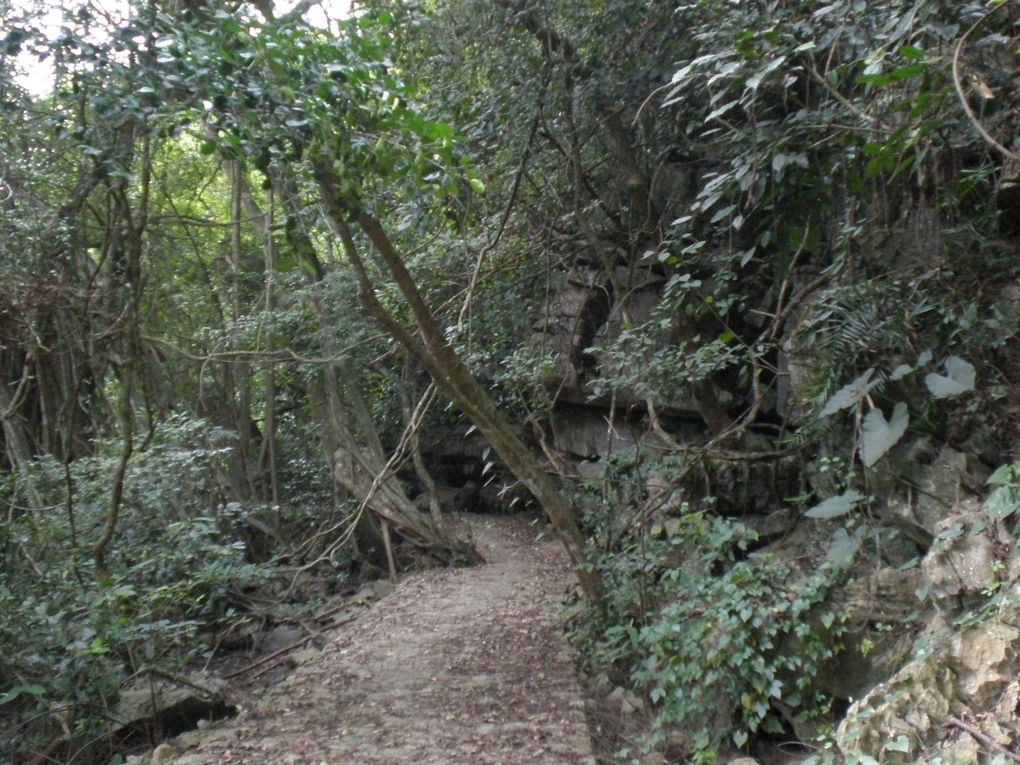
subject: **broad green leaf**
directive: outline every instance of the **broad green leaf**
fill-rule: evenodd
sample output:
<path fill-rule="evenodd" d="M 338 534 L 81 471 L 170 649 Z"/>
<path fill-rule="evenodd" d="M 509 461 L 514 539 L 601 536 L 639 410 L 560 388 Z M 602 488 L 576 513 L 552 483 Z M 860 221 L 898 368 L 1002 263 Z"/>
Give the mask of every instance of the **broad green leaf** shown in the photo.
<path fill-rule="evenodd" d="M 866 84 L 870 84 L 878 87 L 882 87 L 914 78 L 918 77 L 928 71 L 928 66 L 924 64 L 914 64 L 906 66 L 900 67 L 886 73 L 870 74 L 865 74 L 860 77 L 860 82 Z"/>
<path fill-rule="evenodd" d="M 16 686 L 0 696 L 0 706 L 7 704 L 16 699 L 22 695 L 40 696 L 45 695 L 46 691 L 42 685 L 22 685 Z"/>
<path fill-rule="evenodd" d="M 745 88 L 752 91 L 756 90 L 764 79 L 770 74 L 783 66 L 786 62 L 786 55 L 780 55 L 770 61 L 766 65 L 753 75 L 748 78 L 745 84 Z"/>
<path fill-rule="evenodd" d="M 774 715 L 770 714 L 766 716 L 762 722 L 761 729 L 768 733 L 779 735 L 785 733 L 782 725 Z"/>
<path fill-rule="evenodd" d="M 889 378 L 892 381 L 896 381 L 904 377 L 914 371 L 914 367 L 905 364 L 901 364 L 894 369 Z"/>
<path fill-rule="evenodd" d="M 936 537 L 933 544 L 932 549 L 937 550 L 944 548 L 946 544 L 962 536 L 964 532 L 964 528 L 963 524 L 958 523 L 940 532 Z"/>
<path fill-rule="evenodd" d="M 925 377 L 925 383 L 933 397 L 937 399 L 952 397 L 971 391 L 975 388 L 976 376 L 975 368 L 968 362 L 956 356 L 949 356 L 944 363 L 946 374 L 941 375 L 932 372 Z"/>
<path fill-rule="evenodd" d="M 819 417 L 826 417 L 860 402 L 877 383 L 870 381 L 876 369 L 870 368 L 852 382 L 839 390 L 830 398 L 820 413 Z"/>
<path fill-rule="evenodd" d="M 907 404 L 899 401 L 894 408 L 891 421 L 887 422 L 880 408 L 873 409 L 865 416 L 863 424 L 863 437 L 860 451 L 863 464 L 867 467 L 871 467 L 891 448 L 901 439 L 905 432 L 909 423 L 909 416 Z"/>
<path fill-rule="evenodd" d="M 931 360 L 933 355 L 930 350 L 926 350 L 921 353 L 913 366 L 902 364 L 895 368 L 891 374 L 889 379 L 893 381 L 898 380 L 928 364 Z"/>
<path fill-rule="evenodd" d="M 1005 486 L 1013 483 L 1017 483 L 1018 472 L 1016 463 L 1007 463 L 996 469 L 986 481 L 987 484 L 997 486 Z"/>
<path fill-rule="evenodd" d="M 1012 515 L 1020 509 L 1020 493 L 1010 486 L 1000 486 L 989 496 L 984 505 L 984 509 L 987 515 L 994 520 L 1002 520 Z"/>
<path fill-rule="evenodd" d="M 900 735 L 893 741 L 885 745 L 884 750 L 895 752 L 909 753 L 911 749 L 910 741 L 906 735 Z"/>
<path fill-rule="evenodd" d="M 864 495 L 854 490 L 849 490 L 843 494 L 827 499 L 805 512 L 805 516 L 816 519 L 832 519 L 847 514 L 859 503 L 865 499 Z"/>
<path fill-rule="evenodd" d="M 853 535 L 849 534 L 845 528 L 839 528 L 834 534 L 826 555 L 826 562 L 830 563 L 837 569 L 843 569 L 851 563 L 862 545 L 864 534 L 864 527 L 856 529 Z"/>

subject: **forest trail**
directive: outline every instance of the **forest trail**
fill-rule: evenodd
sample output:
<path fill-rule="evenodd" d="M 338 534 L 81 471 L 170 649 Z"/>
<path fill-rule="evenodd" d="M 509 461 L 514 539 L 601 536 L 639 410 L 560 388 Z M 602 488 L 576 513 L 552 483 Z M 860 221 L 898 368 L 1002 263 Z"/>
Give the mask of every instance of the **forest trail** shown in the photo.
<path fill-rule="evenodd" d="M 175 765 L 553 765 L 588 765 L 594 762 L 584 710 L 571 656 L 557 621 L 558 601 L 570 577 L 566 555 L 555 539 L 519 517 L 461 517 L 488 563 L 474 568 L 430 570 L 409 575 L 369 613 L 331 634 L 324 650 L 241 711 L 238 717 L 212 725 L 195 747 L 158 760 Z"/>

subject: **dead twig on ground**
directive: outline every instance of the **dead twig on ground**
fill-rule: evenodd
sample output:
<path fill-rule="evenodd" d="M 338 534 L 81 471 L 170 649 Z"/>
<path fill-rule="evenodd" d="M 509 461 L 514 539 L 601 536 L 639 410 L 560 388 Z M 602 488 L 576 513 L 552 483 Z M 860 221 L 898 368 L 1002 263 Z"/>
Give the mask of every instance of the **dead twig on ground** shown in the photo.
<path fill-rule="evenodd" d="M 950 716 L 945 724 L 949 727 L 955 727 L 967 733 L 982 745 L 1009 758 L 1016 763 L 1020 763 L 1020 756 L 1000 744 L 976 727 L 954 716 Z"/>
<path fill-rule="evenodd" d="M 258 677 L 274 668 L 282 658 L 293 651 L 305 646 L 322 633 L 311 632 L 305 637 L 284 647 L 273 653 L 239 669 L 225 675 L 222 679 L 233 679 L 249 673 L 258 670 L 252 677 Z M 352 612 L 347 619 L 336 620 L 324 626 L 324 630 L 333 629 L 356 620 L 359 616 Z M 319 621 L 322 616 L 314 617 L 314 621 Z M 333 613 L 341 609 L 334 609 Z"/>

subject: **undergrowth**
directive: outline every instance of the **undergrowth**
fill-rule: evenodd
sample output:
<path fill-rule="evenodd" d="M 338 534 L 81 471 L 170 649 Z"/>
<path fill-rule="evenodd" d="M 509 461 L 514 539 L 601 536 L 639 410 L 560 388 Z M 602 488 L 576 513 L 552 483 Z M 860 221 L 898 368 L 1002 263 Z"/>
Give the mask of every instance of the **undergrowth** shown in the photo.
<path fill-rule="evenodd" d="M 695 508 L 686 502 L 652 520 L 637 510 L 605 502 L 605 480 L 597 491 L 587 494 L 590 538 L 602 541 L 592 555 L 592 563 L 606 579 L 608 601 L 603 611 L 591 611 L 573 627 L 571 638 L 592 670 L 607 672 L 642 693 L 654 712 L 654 735 L 645 745 L 660 746 L 676 731 L 682 731 L 690 762 L 713 763 L 728 750 L 749 748 L 761 735 L 784 734 L 793 715 L 810 716 L 824 712 L 830 701 L 812 688 L 820 666 L 838 651 L 843 628 L 840 617 L 826 607 L 827 596 L 850 560 L 832 555 L 804 567 L 779 559 L 768 552 L 753 550 L 757 535 L 738 521 L 713 514 L 710 500 Z M 625 486 L 636 474 L 636 464 L 616 462 L 605 478 Z M 636 753 L 623 751 L 617 754 L 624 760 Z"/>
<path fill-rule="evenodd" d="M 60 739 L 77 751 L 75 762 L 90 762 L 90 750 L 102 751 L 120 687 L 152 668 L 174 672 L 203 657 L 206 647 L 196 636 L 200 631 L 221 628 L 240 616 L 230 595 L 263 581 L 265 573 L 246 559 L 245 545 L 236 536 L 238 506 L 218 504 L 217 482 L 224 450 L 207 442 L 208 424 L 180 417 L 160 426 L 149 449 L 133 461 L 128 473 L 123 516 L 107 579 L 97 575 L 88 552 L 102 525 L 109 488 L 119 457 L 113 444 L 104 444 L 97 456 L 79 459 L 64 473 L 64 466 L 51 459 L 39 463 L 32 469 L 47 505 L 42 513 L 9 514 L 0 524 L 0 621 L 0 761 L 15 761 Z"/>

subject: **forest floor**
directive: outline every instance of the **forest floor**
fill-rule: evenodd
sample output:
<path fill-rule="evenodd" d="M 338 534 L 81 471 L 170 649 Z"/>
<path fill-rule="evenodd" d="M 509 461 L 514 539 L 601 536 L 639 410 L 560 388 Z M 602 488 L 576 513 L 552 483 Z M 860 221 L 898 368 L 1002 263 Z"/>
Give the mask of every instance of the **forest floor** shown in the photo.
<path fill-rule="evenodd" d="M 561 544 L 522 517 L 465 516 L 458 519 L 488 561 L 480 567 L 430 570 L 409 575 L 366 615 L 328 635 L 329 642 L 283 681 L 247 699 L 238 698 L 239 716 L 216 723 L 189 741 L 189 749 L 158 749 L 151 761 L 176 765 L 321 765 L 589 765 L 594 762 L 584 706 L 570 653 L 558 621 L 559 603 L 571 576 Z"/>

